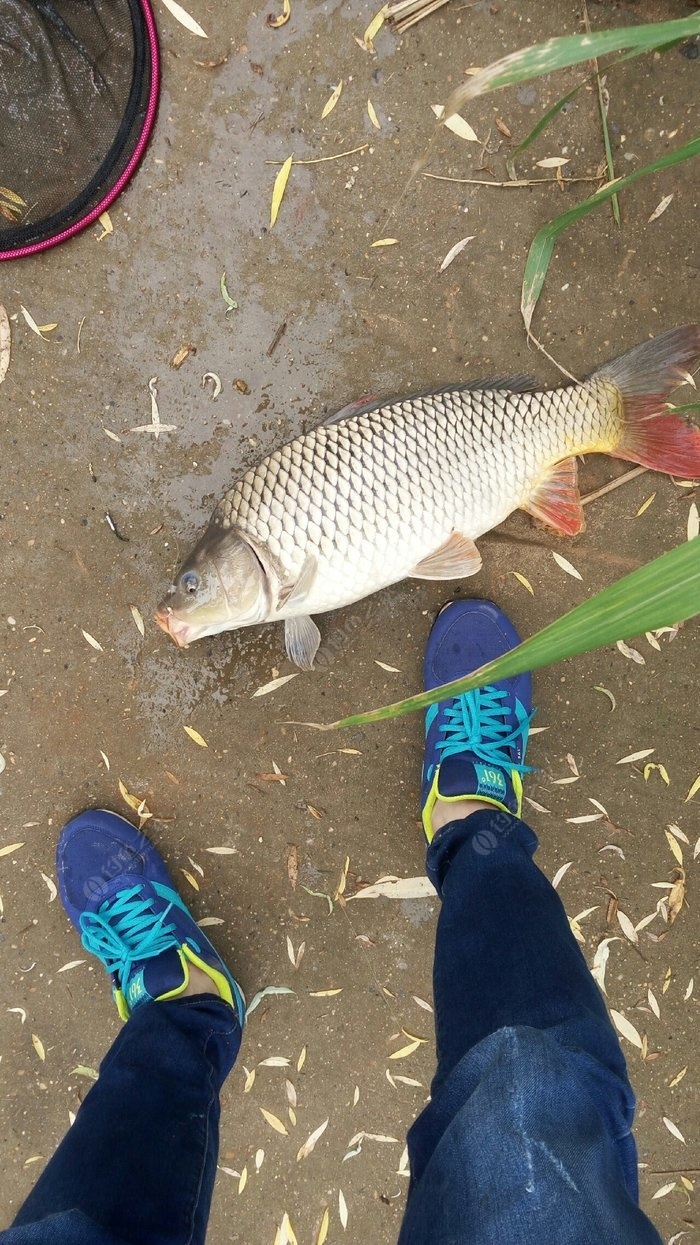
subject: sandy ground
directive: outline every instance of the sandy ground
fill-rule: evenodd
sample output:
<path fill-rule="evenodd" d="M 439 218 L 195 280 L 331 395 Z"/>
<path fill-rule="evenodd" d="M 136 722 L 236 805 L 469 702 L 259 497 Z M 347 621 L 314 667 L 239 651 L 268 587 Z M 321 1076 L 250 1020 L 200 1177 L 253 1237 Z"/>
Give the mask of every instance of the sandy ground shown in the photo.
<path fill-rule="evenodd" d="M 292 21 L 277 31 L 265 27 L 266 6 L 205 0 L 192 7 L 211 38 L 204 45 L 159 9 L 165 81 L 157 129 L 140 174 L 111 214 L 115 233 L 99 242 L 96 228 L 60 249 L 0 270 L 0 299 L 15 317 L 22 302 L 39 323 L 59 322 L 47 343 L 14 318 L 12 365 L 0 393 L 2 603 L 0 837 L 0 878 L 2 1145 L 0 1222 L 12 1217 L 90 1086 L 75 1067 L 97 1065 L 120 1027 L 101 970 L 87 959 L 42 873 L 55 878 L 54 843 L 62 822 L 85 805 L 123 806 L 119 778 L 154 811 L 149 828 L 197 915 L 222 919 L 214 934 L 249 996 L 272 984 L 295 993 L 265 998 L 250 1019 L 241 1056 L 224 1093 L 220 1164 L 209 1241 L 270 1243 L 286 1210 L 300 1242 L 314 1242 L 327 1206 L 331 1240 L 389 1245 L 397 1237 L 407 1182 L 401 1159 L 405 1131 L 425 1102 L 435 1059 L 430 1015 L 413 997 L 429 1001 L 436 901 L 366 900 L 327 908 L 348 856 L 347 895 L 384 875 L 421 876 L 425 863 L 417 805 L 422 723 L 415 718 L 330 738 L 279 724 L 288 718 L 324 720 L 416 690 L 431 618 L 450 593 L 445 585 L 411 581 L 321 620 L 326 666 L 259 700 L 252 692 L 289 667 L 279 626 L 215 638 L 178 653 L 151 621 L 177 561 L 230 481 L 266 451 L 359 395 L 418 392 L 462 378 L 532 370 L 551 384 L 558 373 L 526 344 L 518 307 L 523 261 L 535 228 L 587 193 L 586 185 L 503 190 L 418 178 L 399 196 L 432 135 L 431 104 L 443 101 L 465 70 L 539 38 L 580 29 L 578 4 L 453 3 L 401 39 L 383 30 L 373 57 L 356 45 L 374 9 L 363 0 L 292 0 Z M 665 1237 L 696 1240 L 693 1182 L 698 1166 L 697 995 L 691 984 L 698 949 L 692 862 L 698 802 L 683 802 L 698 772 L 697 628 L 688 624 L 672 642 L 634 641 L 643 665 L 608 649 L 536 675 L 539 734 L 531 741 L 530 818 L 541 839 L 539 862 L 549 876 L 571 861 L 559 889 L 571 917 L 592 908 L 581 924 L 588 960 L 609 936 L 608 999 L 646 1040 L 643 1052 L 624 1042 L 639 1100 L 637 1127 L 643 1200 Z M 578 374 L 658 331 L 698 317 L 697 167 L 685 164 L 626 193 L 619 231 L 606 207 L 559 242 L 534 327 L 551 352 Z M 456 591 L 498 599 L 525 635 L 685 536 L 692 491 L 648 474 L 589 506 L 587 532 L 568 544 L 517 515 L 482 543 L 484 570 Z M 623 173 L 691 137 L 700 65 L 676 51 L 621 67 L 608 82 L 615 163 Z M 448 176 L 505 179 L 506 126 L 516 142 L 579 75 L 575 71 L 478 101 L 467 114 L 486 150 L 442 131 L 433 141 L 426 169 Z M 534 161 L 564 153 L 569 176 L 594 174 L 603 155 L 595 95 L 586 90 L 519 161 L 521 176 L 548 176 Z M 616 919 L 611 894 L 634 925 L 653 912 L 676 863 L 664 830 L 672 822 L 688 871 L 689 903 L 671 928 L 658 915 L 631 945 Z M 363 145 L 355 155 L 294 169 L 275 229 L 268 230 L 274 166 L 265 162 L 331 156 Z M 592 5 L 593 26 L 678 15 L 679 4 Z M 150 420 L 149 379 L 156 376 L 161 419 L 178 429 L 158 439 L 128 430 Z M 624 466 L 591 457 L 581 472 L 584 493 L 613 478 Z M 297 1164 L 299 1145 L 327 1117 L 329 1124 L 313 1155 Z M 442 276 L 437 269 L 449 247 L 468 234 L 474 239 Z M 426 1039 L 410 1057 L 392 1062 L 405 1031 Z M 661 772 L 618 759 L 651 747 Z M 246 1094 L 247 1072 L 271 1055 L 289 1060 L 288 1068 L 261 1067 Z M 394 1140 L 366 1140 L 357 1156 L 341 1161 L 360 1130 Z M 223 269 L 239 309 L 228 315 L 218 288 Z M 187 341 L 198 349 L 177 372 L 168 360 Z M 320 111 L 340 78 L 344 93 L 324 122 Z M 556 548 L 581 572 L 576 580 L 552 560 Z M 286 1121 L 286 1137 L 269 1127 L 260 1107 Z M 201 385 L 206 371 L 221 377 L 220 397 Z M 306 950 L 296 970 L 288 958 L 287 941 Z M 673 191 L 670 208 L 649 225 L 652 209 Z M 286 1077 L 297 1093 L 296 1119 L 289 1118 Z M 345 1236 L 337 1212 L 340 1189 L 349 1209 Z M 188 724 L 208 741 L 206 752 L 184 733 Z M 136 605 L 147 625 L 142 639 L 129 608 Z M 382 126 L 374 130 L 366 111 L 369 96 Z M 108 511 L 128 543 L 116 539 L 104 517 Z M 229 55 L 217 69 L 194 63 Z M 399 245 L 371 249 L 384 236 Z"/>

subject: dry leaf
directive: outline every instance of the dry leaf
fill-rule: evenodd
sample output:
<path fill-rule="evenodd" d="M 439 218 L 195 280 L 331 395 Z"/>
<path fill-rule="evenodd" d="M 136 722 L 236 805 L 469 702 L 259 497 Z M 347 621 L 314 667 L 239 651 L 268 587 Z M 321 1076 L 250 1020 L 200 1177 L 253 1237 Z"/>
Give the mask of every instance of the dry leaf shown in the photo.
<path fill-rule="evenodd" d="M 325 119 L 333 110 L 336 106 L 340 97 L 343 87 L 343 80 L 341 80 L 331 94 L 324 107 L 321 114 L 321 119 Z"/>
<path fill-rule="evenodd" d="M 632 763 L 642 759 L 652 754 L 655 750 L 655 748 L 647 748 L 627 755 L 617 761 L 616 764 Z"/>
<path fill-rule="evenodd" d="M 107 755 L 104 751 L 100 750 L 100 754 L 105 767 L 106 771 L 109 772 L 111 767 L 109 759 Z"/>
<path fill-rule="evenodd" d="M 58 969 L 56 973 L 62 973 L 70 970 L 87 962 L 83 959 L 79 959 L 77 960 L 73 960 L 68 962 Z"/>
<path fill-rule="evenodd" d="M 616 707 L 616 699 L 611 691 L 602 685 L 595 685 L 593 689 L 602 693 L 607 696 L 611 703 L 611 711 L 614 711 Z"/>
<path fill-rule="evenodd" d="M 180 870 L 186 879 L 196 892 L 200 890 L 199 884 L 197 880 L 192 873 L 182 867 Z"/>
<path fill-rule="evenodd" d="M 668 896 L 668 911 L 667 922 L 669 925 L 673 924 L 682 909 L 685 899 L 685 887 L 686 875 L 682 868 L 673 872 L 677 873 L 676 881 L 674 881 Z"/>
<path fill-rule="evenodd" d="M 276 176 L 273 188 L 271 204 L 270 227 L 273 227 L 277 219 L 280 207 L 283 199 L 293 163 L 293 156 L 289 156 L 282 165 Z"/>
<path fill-rule="evenodd" d="M 682 850 L 675 836 L 667 829 L 664 832 L 668 843 L 674 857 L 679 865 L 683 867 L 684 862 Z"/>
<path fill-rule="evenodd" d="M 644 766 L 644 781 L 647 782 L 652 772 L 658 772 L 665 785 L 670 786 L 670 779 L 666 767 L 660 763 L 649 763 Z"/>
<path fill-rule="evenodd" d="M 402 672 L 397 668 L 392 666 L 382 661 L 375 659 L 375 663 L 382 669 L 387 672 L 397 673 Z"/>
<path fill-rule="evenodd" d="M 517 571 L 510 571 L 509 573 L 513 575 L 530 594 L 534 597 L 534 590 L 529 580 L 521 573 Z"/>
<path fill-rule="evenodd" d="M 51 877 L 42 872 L 40 874 L 49 891 L 49 903 L 53 902 L 57 896 L 57 888 Z"/>
<path fill-rule="evenodd" d="M 372 243 L 370 247 L 374 248 L 391 246 L 397 244 L 399 240 L 394 238 L 383 238 Z"/>
<path fill-rule="evenodd" d="M 144 622 L 141 614 L 137 607 L 133 605 L 129 606 L 135 625 L 143 638 L 145 635 L 145 631 Z"/>
<path fill-rule="evenodd" d="M 507 139 L 512 139 L 512 133 L 508 125 L 504 122 L 502 118 L 498 117 L 495 120 L 495 124 L 500 133 L 504 135 Z"/>
<path fill-rule="evenodd" d="M 603 993 L 606 993 L 605 982 L 605 974 L 609 956 L 609 948 L 612 943 L 621 940 L 616 936 L 602 939 L 596 950 L 594 957 L 593 965 L 591 972 L 594 979 Z"/>
<path fill-rule="evenodd" d="M 662 215 L 666 210 L 674 198 L 674 194 L 671 193 L 663 197 L 648 219 L 648 223 L 651 223 Z"/>
<path fill-rule="evenodd" d="M 299 1162 L 308 1156 L 314 1149 L 318 1141 L 325 1131 L 329 1122 L 329 1118 L 325 1118 L 327 1119 L 313 1131 L 298 1151 L 295 1161 Z"/>
<path fill-rule="evenodd" d="M 343 988 L 333 988 L 310 992 L 310 997 L 331 997 L 340 994 Z"/>
<path fill-rule="evenodd" d="M 346 1200 L 342 1191 L 339 1188 L 338 1195 L 339 1217 L 343 1230 L 346 1230 L 348 1221 L 348 1210 Z"/>
<path fill-rule="evenodd" d="M 367 110 L 371 123 L 378 130 L 382 128 L 378 118 L 374 107 L 370 98 L 367 101 Z"/>
<path fill-rule="evenodd" d="M 556 551 L 552 551 L 552 556 L 555 561 L 566 573 L 579 580 L 582 580 L 582 576 L 574 566 L 569 561 Z"/>
<path fill-rule="evenodd" d="M 418 1040 L 414 1040 L 407 1045 L 389 1055 L 389 1059 L 396 1060 L 408 1057 L 416 1051 L 422 1043 Z"/>
<path fill-rule="evenodd" d="M 267 26 L 272 29 L 278 29 L 288 22 L 291 15 L 291 0 L 283 0 L 283 10 L 281 14 L 276 17 L 268 15 L 266 19 Z"/>
<path fill-rule="evenodd" d="M 687 795 L 684 802 L 689 802 L 697 793 L 700 789 L 700 775 L 699 774 L 691 786 Z"/>
<path fill-rule="evenodd" d="M 622 654 L 622 655 L 638 664 L 646 664 L 645 659 L 638 651 L 620 640 L 616 642 L 616 647 Z"/>
<path fill-rule="evenodd" d="M 201 735 L 201 734 L 192 727 L 184 724 L 183 729 L 192 740 L 200 747 L 207 748 L 208 744 Z"/>
<path fill-rule="evenodd" d="M 585 824 L 595 822 L 601 819 L 604 814 L 600 813 L 588 814 L 570 818 L 566 818 L 566 821 L 571 824 Z"/>
<path fill-rule="evenodd" d="M 683 1079 L 687 1073 L 688 1069 L 688 1065 L 685 1065 L 668 1083 L 670 1088 L 676 1087 Z"/>
<path fill-rule="evenodd" d="M 560 867 L 555 874 L 551 884 L 553 889 L 556 890 L 560 882 L 570 867 L 573 862 L 570 861 Z"/>
<path fill-rule="evenodd" d="M 642 504 L 637 511 L 635 517 L 639 517 L 650 507 L 654 500 L 656 496 L 656 492 L 653 492 Z"/>
<path fill-rule="evenodd" d="M 100 652 L 105 652 L 102 646 L 90 633 L 83 629 L 81 629 L 85 639 L 91 647 Z"/>
<path fill-rule="evenodd" d="M 647 998 L 650 1008 L 657 1019 L 660 1018 L 660 1011 L 657 999 L 650 987 L 648 987 Z"/>
<path fill-rule="evenodd" d="M 569 158 L 557 157 L 548 157 L 536 162 L 537 167 L 548 169 L 549 168 L 558 168 L 562 167 L 569 162 Z"/>
<path fill-rule="evenodd" d="M 43 1062 L 46 1058 L 44 1045 L 38 1035 L 32 1033 L 31 1038 L 33 1046 L 40 1060 Z"/>
<path fill-rule="evenodd" d="M 440 265 L 439 272 L 446 270 L 456 257 L 466 246 L 472 240 L 474 240 L 475 234 L 462 239 L 453 246 L 448 252 Z"/>
<path fill-rule="evenodd" d="M 282 1121 L 275 1115 L 261 1107 L 259 1108 L 261 1114 L 274 1130 L 283 1135 L 288 1136 L 288 1130 Z"/>
<path fill-rule="evenodd" d="M 277 690 L 291 680 L 297 677 L 299 672 L 298 672 L 276 678 L 256 690 L 253 694 L 251 698 L 260 697 L 271 693 Z"/>
<path fill-rule="evenodd" d="M 348 901 L 363 898 L 367 899 L 381 897 L 396 899 L 434 898 L 436 894 L 435 888 L 427 877 L 412 877 L 414 878 L 400 879 L 392 878 L 361 889 L 351 896 Z"/>
<path fill-rule="evenodd" d="M 389 4 L 385 4 L 375 15 L 370 22 L 365 31 L 363 36 L 362 43 L 365 49 L 372 53 L 376 52 L 373 41 L 376 36 L 383 25 L 389 8 Z"/>
<path fill-rule="evenodd" d="M 204 849 L 211 854 L 222 855 L 229 855 L 238 854 L 238 849 L 234 847 L 222 846 L 215 847 L 209 847 Z"/>
<path fill-rule="evenodd" d="M 1 848 L 0 849 L 0 857 L 6 856 L 21 848 L 25 845 L 22 841 L 18 843 L 14 843 Z"/>
<path fill-rule="evenodd" d="M 6 310 L 4 306 L 0 303 L 0 384 L 2 384 L 8 369 L 10 361 L 11 349 L 11 332 L 9 318 Z"/>
<path fill-rule="evenodd" d="M 626 938 L 635 945 L 638 945 L 638 934 L 635 927 L 629 917 L 622 911 L 618 907 L 617 914 L 617 920 Z"/>
<path fill-rule="evenodd" d="M 524 796 L 525 801 L 531 806 L 534 810 L 544 814 L 549 814 L 550 810 L 528 796 Z"/>
<path fill-rule="evenodd" d="M 305 1064 L 306 1058 L 307 1048 L 305 1045 L 300 1052 L 297 1062 L 296 1067 L 297 1071 L 300 1072 Z"/>
<path fill-rule="evenodd" d="M 203 38 L 207 38 L 206 33 L 196 20 L 175 0 L 162 0 L 166 7 L 180 24 L 182 24 L 187 30 L 196 35 Z"/>
<path fill-rule="evenodd" d="M 114 230 L 112 221 L 108 211 L 105 211 L 99 215 L 99 222 L 102 227 L 102 233 L 96 236 L 98 242 L 102 241 L 104 238 L 113 234 Z"/>
<path fill-rule="evenodd" d="M 20 309 L 26 322 L 32 331 L 43 340 L 48 341 L 49 339 L 44 336 L 44 330 L 49 330 L 58 326 L 55 324 L 43 326 L 38 326 L 35 320 L 26 308 L 20 304 Z"/>
<path fill-rule="evenodd" d="M 675 1123 L 667 1117 L 662 1117 L 662 1122 L 671 1134 L 674 1137 L 684 1144 L 686 1144 L 685 1138 Z"/>
<path fill-rule="evenodd" d="M 460 115 L 455 113 L 448 118 L 444 123 L 445 127 L 453 133 L 464 140 L 478 143 L 479 139 L 472 128 Z M 444 106 L 435 104 L 430 107 L 438 120 L 442 119 L 444 112 Z"/>
<path fill-rule="evenodd" d="M 433 1008 L 431 1004 L 419 996 L 411 996 L 414 1002 L 421 1008 L 433 1014 Z"/>
<path fill-rule="evenodd" d="M 329 1211 L 327 1206 L 324 1211 L 316 1240 L 316 1245 L 324 1245 L 327 1239 L 329 1227 Z"/>
<path fill-rule="evenodd" d="M 687 538 L 689 541 L 698 537 L 700 533 L 700 516 L 697 505 L 694 501 L 689 509 L 687 524 Z"/>
<path fill-rule="evenodd" d="M 684 1001 L 688 1001 L 693 993 L 694 983 L 694 979 L 695 978 L 691 977 L 684 993 Z"/>
<path fill-rule="evenodd" d="M 642 1049 L 642 1040 L 637 1030 L 627 1018 L 621 1013 L 611 1008 L 610 1014 L 614 1024 L 620 1034 L 640 1050 Z"/>
<path fill-rule="evenodd" d="M 676 1182 L 672 1181 L 661 1186 L 652 1196 L 652 1200 L 659 1199 L 665 1196 L 676 1189 Z"/>

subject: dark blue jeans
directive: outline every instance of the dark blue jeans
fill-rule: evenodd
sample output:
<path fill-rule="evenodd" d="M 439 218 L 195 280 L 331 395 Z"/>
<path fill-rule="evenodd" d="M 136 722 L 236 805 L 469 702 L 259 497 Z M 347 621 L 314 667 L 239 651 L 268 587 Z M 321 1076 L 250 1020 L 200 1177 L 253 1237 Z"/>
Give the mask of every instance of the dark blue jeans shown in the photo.
<path fill-rule="evenodd" d="M 561 1245 L 660 1245 L 660 1237 L 637 1206 L 636 1150 L 631 1133 L 634 1099 L 622 1054 L 603 1001 L 572 935 L 560 900 L 531 858 L 538 843 L 533 832 L 516 818 L 482 811 L 439 832 L 428 852 L 428 871 L 443 899 L 436 939 L 434 982 L 438 1063 L 430 1104 L 412 1126 L 408 1138 L 412 1174 L 400 1245 L 538 1245 L 546 1235 Z M 237 1054 L 241 1030 L 227 1005 L 200 995 L 198 999 L 141 1005 L 116 1041 L 72 1126 L 2 1241 L 8 1245 L 200 1245 L 204 1240 L 217 1160 L 218 1091 Z"/>

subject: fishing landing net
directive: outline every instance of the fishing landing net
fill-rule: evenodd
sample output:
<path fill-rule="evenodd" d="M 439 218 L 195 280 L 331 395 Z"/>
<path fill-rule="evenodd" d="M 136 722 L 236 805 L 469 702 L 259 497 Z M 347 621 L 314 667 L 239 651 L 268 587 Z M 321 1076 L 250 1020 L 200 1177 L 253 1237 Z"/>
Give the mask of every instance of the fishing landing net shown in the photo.
<path fill-rule="evenodd" d="M 155 120 L 159 81 L 157 32 L 148 0 L 0 0 L 0 260 L 22 258 L 57 244 L 94 222 L 112 203 L 131 178 L 144 151 Z"/>

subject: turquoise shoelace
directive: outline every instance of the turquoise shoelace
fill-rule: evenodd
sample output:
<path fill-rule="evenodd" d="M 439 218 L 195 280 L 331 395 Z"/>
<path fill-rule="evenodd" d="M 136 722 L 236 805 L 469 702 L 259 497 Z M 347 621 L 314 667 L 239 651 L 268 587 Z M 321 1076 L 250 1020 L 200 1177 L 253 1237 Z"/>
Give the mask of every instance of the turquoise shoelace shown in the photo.
<path fill-rule="evenodd" d="M 101 960 L 110 974 L 116 974 L 121 983 L 126 983 L 136 962 L 152 958 L 178 945 L 174 923 L 165 923 L 173 905 L 169 904 L 159 916 L 153 912 L 153 898 L 141 898 L 141 885 L 120 892 L 112 899 L 108 900 L 94 913 L 84 913 L 80 919 L 83 947 Z"/>
<path fill-rule="evenodd" d="M 516 727 L 510 730 L 508 719 L 509 709 L 503 704 L 508 692 L 493 685 L 460 695 L 444 711 L 444 718 L 439 728 L 444 734 L 444 738 L 437 741 L 436 746 L 442 761 L 449 756 L 468 751 L 475 755 L 486 764 L 523 773 L 532 771 L 532 767 L 514 761 L 508 750 L 515 747 L 522 741 L 522 754 L 524 758 L 531 717 L 517 699 L 515 703 Z"/>

